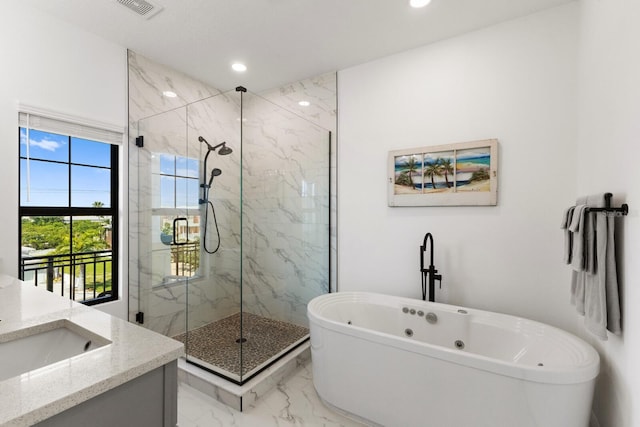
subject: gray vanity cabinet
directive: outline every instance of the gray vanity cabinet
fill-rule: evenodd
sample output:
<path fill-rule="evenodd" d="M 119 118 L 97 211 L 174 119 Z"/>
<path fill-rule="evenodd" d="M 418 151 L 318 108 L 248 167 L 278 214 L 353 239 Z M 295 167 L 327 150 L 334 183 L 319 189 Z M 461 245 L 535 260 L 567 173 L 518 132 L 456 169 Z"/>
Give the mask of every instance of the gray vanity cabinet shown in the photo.
<path fill-rule="evenodd" d="M 174 361 L 98 395 L 76 406 L 72 407 L 37 424 L 36 427 L 83 427 L 87 426 L 98 427 L 128 426 L 145 427 L 175 427 L 177 423 L 177 361 Z"/>

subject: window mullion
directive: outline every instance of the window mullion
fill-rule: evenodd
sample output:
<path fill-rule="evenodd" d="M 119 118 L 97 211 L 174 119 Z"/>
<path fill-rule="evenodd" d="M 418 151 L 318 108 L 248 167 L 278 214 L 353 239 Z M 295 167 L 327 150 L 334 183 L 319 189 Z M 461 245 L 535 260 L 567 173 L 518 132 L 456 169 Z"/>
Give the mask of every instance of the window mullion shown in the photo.
<path fill-rule="evenodd" d="M 74 290 L 75 292 L 75 275 L 76 271 L 75 266 L 75 260 L 73 248 L 73 220 L 74 216 L 71 212 L 72 202 L 71 196 L 72 192 L 72 157 L 71 159 L 72 151 L 71 144 L 72 140 L 71 136 L 68 136 L 68 190 L 67 195 L 68 199 L 69 219 L 69 257 L 70 273 L 69 296 L 72 300 L 75 299 Z"/>
<path fill-rule="evenodd" d="M 174 180 L 173 178 L 174 184 L 174 193 L 173 197 L 174 203 L 174 208 L 177 209 L 177 171 L 178 173 L 177 166 L 177 157 L 178 156 L 174 157 Z"/>
<path fill-rule="evenodd" d="M 72 188 L 71 190 L 72 178 L 72 173 L 71 144 L 72 140 L 71 136 L 68 136 L 68 162 L 69 160 L 68 167 L 68 206 L 70 209 L 72 205 L 71 198 Z"/>

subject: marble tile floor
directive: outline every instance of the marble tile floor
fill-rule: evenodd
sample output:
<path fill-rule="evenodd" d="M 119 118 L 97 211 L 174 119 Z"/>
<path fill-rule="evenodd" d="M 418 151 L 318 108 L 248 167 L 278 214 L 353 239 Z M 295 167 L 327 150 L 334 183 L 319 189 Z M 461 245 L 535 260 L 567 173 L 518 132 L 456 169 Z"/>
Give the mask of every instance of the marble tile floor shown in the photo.
<path fill-rule="evenodd" d="M 309 362 L 294 374 L 284 380 L 266 395 L 257 401 L 253 407 L 247 408 L 244 412 L 240 412 L 214 399 L 183 383 L 179 383 L 178 396 L 178 427 L 279 427 L 298 426 L 302 427 L 329 426 L 360 427 L 366 425 L 350 419 L 331 410 L 321 402 L 313 386 L 312 379 L 311 363 Z"/>

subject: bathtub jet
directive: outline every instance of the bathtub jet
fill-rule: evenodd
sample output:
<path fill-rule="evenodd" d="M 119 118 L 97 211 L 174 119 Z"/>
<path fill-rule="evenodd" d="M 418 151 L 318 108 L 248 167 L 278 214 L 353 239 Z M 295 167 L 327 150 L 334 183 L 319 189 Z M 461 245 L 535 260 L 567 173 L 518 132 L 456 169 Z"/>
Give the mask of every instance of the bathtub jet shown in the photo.
<path fill-rule="evenodd" d="M 330 406 L 346 412 L 365 422 L 389 426 L 451 426 L 588 427 L 595 381 L 599 371 L 599 356 L 593 347 L 569 333 L 542 323 L 507 315 L 436 303 L 385 295 L 359 292 L 338 292 L 315 297 L 308 305 L 314 386 L 322 400 Z"/>

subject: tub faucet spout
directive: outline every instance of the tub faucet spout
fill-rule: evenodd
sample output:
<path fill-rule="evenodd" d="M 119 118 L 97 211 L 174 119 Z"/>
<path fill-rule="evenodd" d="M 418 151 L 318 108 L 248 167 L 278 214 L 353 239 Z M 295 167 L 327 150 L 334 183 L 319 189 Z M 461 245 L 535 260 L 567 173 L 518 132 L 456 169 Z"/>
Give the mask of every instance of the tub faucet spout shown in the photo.
<path fill-rule="evenodd" d="M 428 289 L 428 295 L 429 301 L 434 302 L 435 300 L 435 281 L 438 280 L 441 286 L 442 275 L 437 273 L 438 271 L 433 264 L 434 254 L 433 244 L 434 245 L 433 237 L 431 233 L 427 233 L 424 237 L 423 244 L 420 248 L 420 270 L 422 274 L 422 299 L 427 300 L 427 287 Z M 429 248 L 430 256 L 429 268 L 425 268 L 424 256 L 427 249 L 427 244 L 428 240 L 430 244 Z"/>

